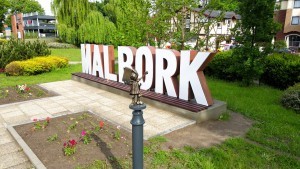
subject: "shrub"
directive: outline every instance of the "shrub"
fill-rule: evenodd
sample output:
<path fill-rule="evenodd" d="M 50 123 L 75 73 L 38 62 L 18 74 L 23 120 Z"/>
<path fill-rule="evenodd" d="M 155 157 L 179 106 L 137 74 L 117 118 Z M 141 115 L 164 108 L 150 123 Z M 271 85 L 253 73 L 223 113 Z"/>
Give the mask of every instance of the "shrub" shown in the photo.
<path fill-rule="evenodd" d="M 68 64 L 68 59 L 63 57 L 51 56 L 47 56 L 45 57 L 35 57 L 35 58 L 23 61 L 15 61 L 8 64 L 5 68 L 6 75 L 14 76 L 23 75 L 34 75 L 50 71 L 57 68 L 62 68 L 67 66 Z"/>
<path fill-rule="evenodd" d="M 9 41 L 5 39 L 0 39 L 0 45 L 5 44 Z"/>
<path fill-rule="evenodd" d="M 35 41 L 33 43 L 29 42 L 25 42 L 21 40 L 18 40 L 12 39 L 8 41 L 7 42 L 7 43 L 0 44 L 0 68 L 4 68 L 7 64 L 13 61 L 17 61 L 26 60 L 34 57 L 35 56 L 46 56 L 51 54 L 51 52 L 48 48 L 45 42 Z"/>
<path fill-rule="evenodd" d="M 298 83 L 291 87 L 290 87 L 286 90 L 284 92 L 281 99 L 281 102 L 284 107 L 293 109 L 294 110 L 298 113 L 300 113 L 300 83 Z"/>
<path fill-rule="evenodd" d="M 232 50 L 228 50 L 230 51 L 226 51 L 217 53 L 213 59 L 209 64 L 205 70 L 205 72 L 207 75 L 215 77 L 220 79 L 229 80 L 241 80 L 241 77 L 235 72 L 233 70 L 232 66 L 234 65 L 234 61 L 232 53 L 233 53 Z"/>
<path fill-rule="evenodd" d="M 50 48 L 76 48 L 76 46 L 71 44 L 65 43 L 52 42 L 50 43 L 49 43 L 46 45 Z"/>
<path fill-rule="evenodd" d="M 267 56 L 264 63 L 264 72 L 261 77 L 261 81 L 264 83 L 277 88 L 281 89 L 285 89 L 290 86 L 293 86 L 295 83 L 300 82 L 300 57 L 296 55 L 292 54 L 284 54 L 274 53 L 274 54 Z"/>

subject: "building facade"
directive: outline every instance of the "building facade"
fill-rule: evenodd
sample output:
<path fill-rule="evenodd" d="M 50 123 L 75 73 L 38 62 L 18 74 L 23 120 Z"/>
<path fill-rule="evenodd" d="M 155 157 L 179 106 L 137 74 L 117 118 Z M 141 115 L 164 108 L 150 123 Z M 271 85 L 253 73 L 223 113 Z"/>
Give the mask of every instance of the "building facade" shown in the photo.
<path fill-rule="evenodd" d="M 276 35 L 275 40 L 284 40 L 289 48 L 293 48 L 295 50 L 299 50 L 300 44 L 300 0 L 282 0 L 281 2 L 279 1 L 277 2 L 280 7 L 280 9 L 276 11 L 275 12 L 275 18 L 278 22 L 282 24 L 282 29 Z"/>
<path fill-rule="evenodd" d="M 52 37 L 56 36 L 56 28 L 55 26 L 56 20 L 54 16 L 44 15 L 40 15 L 37 13 L 31 13 L 27 14 L 23 14 L 23 19 L 25 35 L 28 34 L 32 33 L 36 33 L 38 36 L 39 37 Z"/>

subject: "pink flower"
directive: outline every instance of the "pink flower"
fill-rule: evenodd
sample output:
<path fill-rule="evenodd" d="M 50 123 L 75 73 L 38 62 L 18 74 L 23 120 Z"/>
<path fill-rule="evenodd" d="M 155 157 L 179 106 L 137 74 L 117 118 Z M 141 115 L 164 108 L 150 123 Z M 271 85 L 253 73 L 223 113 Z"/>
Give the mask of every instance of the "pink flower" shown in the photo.
<path fill-rule="evenodd" d="M 83 130 L 81 133 L 82 136 L 85 136 L 86 134 L 87 133 Z"/>
<path fill-rule="evenodd" d="M 38 120 L 36 118 L 32 120 L 35 122 Z"/>
<path fill-rule="evenodd" d="M 50 117 L 47 117 L 46 120 L 48 124 L 50 121 Z"/>

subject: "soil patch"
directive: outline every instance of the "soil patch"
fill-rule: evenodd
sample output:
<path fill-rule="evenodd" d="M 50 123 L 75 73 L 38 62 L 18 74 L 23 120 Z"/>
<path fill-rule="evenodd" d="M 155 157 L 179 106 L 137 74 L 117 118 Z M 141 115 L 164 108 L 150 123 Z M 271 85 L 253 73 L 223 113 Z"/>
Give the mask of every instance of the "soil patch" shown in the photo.
<path fill-rule="evenodd" d="M 34 129 L 34 125 L 40 124 L 42 125 L 47 121 L 38 121 L 34 123 L 27 124 L 14 127 L 18 133 L 47 168 L 52 169 L 63 168 L 65 169 L 77 167 L 75 166 L 91 163 L 95 160 L 104 160 L 113 168 L 122 168 L 117 159 L 119 159 L 131 161 L 131 139 L 131 134 L 120 128 L 88 112 L 72 114 L 51 119 L 49 123 L 45 128 L 39 129 Z M 68 156 L 63 152 L 64 144 L 73 139 L 78 143 L 75 145 L 76 151 L 73 155 Z M 84 145 L 82 133 L 84 130 L 86 134 L 93 131 L 89 136 L 91 137 L 90 143 Z M 57 135 L 56 139 L 53 138 Z"/>
<path fill-rule="evenodd" d="M 11 87 L 0 88 L 0 105 L 5 104 L 7 104 L 17 102 L 25 101 L 29 100 L 42 98 L 47 97 L 56 96 L 56 94 L 52 92 L 49 92 L 37 85 L 30 85 L 32 86 L 27 86 L 27 90 L 21 91 L 20 90 L 18 87 L 19 86 Z"/>

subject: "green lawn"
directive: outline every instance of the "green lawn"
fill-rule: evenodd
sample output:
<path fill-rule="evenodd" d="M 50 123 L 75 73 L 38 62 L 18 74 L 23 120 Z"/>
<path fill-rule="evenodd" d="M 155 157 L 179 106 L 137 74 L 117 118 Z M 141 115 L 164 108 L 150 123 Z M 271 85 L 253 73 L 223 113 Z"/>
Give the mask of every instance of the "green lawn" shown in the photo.
<path fill-rule="evenodd" d="M 80 48 L 70 48 L 68 49 L 51 49 L 51 55 L 56 56 L 61 56 L 66 57 L 70 60 L 68 61 L 81 61 L 81 55 Z"/>
<path fill-rule="evenodd" d="M 74 65 L 69 65 L 68 67 L 51 71 L 51 72 L 41 74 L 33 76 L 5 76 L 5 74 L 0 74 L 0 88 L 10 86 L 14 86 L 22 84 L 36 84 L 50 82 L 54 81 L 67 80 L 71 79 L 71 73 L 76 72 L 80 72 L 82 71 L 81 64 L 78 64 Z"/>
<path fill-rule="evenodd" d="M 149 146 L 145 146 L 145 166 L 148 168 L 240 168 L 285 168 L 289 169 L 294 168 L 300 168 L 300 115 L 290 110 L 283 108 L 280 104 L 280 98 L 282 91 L 265 86 L 259 86 L 241 87 L 238 83 L 228 82 L 211 78 L 207 78 L 208 84 L 215 99 L 226 101 L 230 110 L 241 113 L 254 121 L 254 125 L 246 135 L 246 138 L 234 138 L 226 140 L 223 144 L 209 148 L 201 149 L 195 149 L 188 147 L 178 150 L 163 151 L 159 147 L 160 142 L 164 141 L 163 137 L 154 138 Z M 81 72 L 81 64 L 77 65 L 71 65 L 70 67 L 35 76 L 6 77 L 4 74 L 0 74 L 0 87 L 13 86 L 20 84 L 35 84 L 63 80 L 69 80 L 71 77 L 70 72 Z M 80 49 L 52 49 L 52 55 L 66 56 L 73 61 L 80 61 Z M 130 164 L 122 159 L 118 159 L 124 168 L 130 168 Z M 98 161 L 91 166 L 107 165 Z"/>

